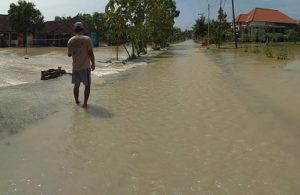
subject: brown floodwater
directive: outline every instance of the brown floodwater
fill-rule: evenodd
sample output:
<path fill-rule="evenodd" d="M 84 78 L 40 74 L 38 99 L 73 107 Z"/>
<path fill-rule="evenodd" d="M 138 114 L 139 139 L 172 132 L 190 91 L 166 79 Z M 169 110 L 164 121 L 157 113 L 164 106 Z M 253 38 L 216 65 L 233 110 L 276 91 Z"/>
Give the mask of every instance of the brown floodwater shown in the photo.
<path fill-rule="evenodd" d="M 0 194 L 92 194 L 163 194 L 244 195 L 300 194 L 300 131 L 300 93 L 299 89 L 300 77 L 300 65 L 299 56 L 290 61 L 284 62 L 255 56 L 238 51 L 213 51 L 198 47 L 191 40 L 174 46 L 160 56 L 146 60 L 149 64 L 108 76 L 101 74 L 101 68 L 110 68 L 114 70 L 119 67 L 97 64 L 99 74 L 94 74 L 90 104 L 87 110 L 73 104 L 72 87 L 68 75 L 49 82 L 33 81 L 24 76 L 25 84 L 11 85 L 0 88 L 0 128 L 4 127 L 0 141 Z M 62 62 L 68 65 L 68 60 L 58 54 L 44 54 L 47 63 Z M 41 55 L 35 58 L 41 61 Z M 11 129 L 6 133 L 6 128 Z"/>

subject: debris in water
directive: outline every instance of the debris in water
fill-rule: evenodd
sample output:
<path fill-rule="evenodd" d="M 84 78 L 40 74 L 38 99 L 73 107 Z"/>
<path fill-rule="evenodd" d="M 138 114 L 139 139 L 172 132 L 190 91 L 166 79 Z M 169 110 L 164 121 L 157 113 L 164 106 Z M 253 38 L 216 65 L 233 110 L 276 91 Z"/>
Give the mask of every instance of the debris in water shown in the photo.
<path fill-rule="evenodd" d="M 64 70 L 60 68 L 62 67 L 58 67 L 58 69 L 49 69 L 45 71 L 41 71 L 41 80 L 47 80 L 55 78 L 62 76 L 62 75 L 68 73 Z"/>

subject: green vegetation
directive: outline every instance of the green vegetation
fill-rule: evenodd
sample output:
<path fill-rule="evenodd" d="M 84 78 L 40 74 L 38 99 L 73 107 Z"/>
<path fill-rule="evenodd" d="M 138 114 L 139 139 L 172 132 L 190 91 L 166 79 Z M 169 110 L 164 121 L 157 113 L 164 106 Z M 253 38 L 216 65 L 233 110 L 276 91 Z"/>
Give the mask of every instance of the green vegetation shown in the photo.
<path fill-rule="evenodd" d="M 208 33 L 208 24 L 204 16 L 202 16 L 196 20 L 196 21 L 193 27 L 194 38 L 197 40 L 202 39 L 203 46 L 204 45 L 206 45 L 208 41 L 208 35 L 209 37 L 209 42 L 215 44 L 219 49 L 223 42 L 229 41 L 230 42 L 234 41 L 234 33 L 227 21 L 227 15 L 225 11 L 221 8 L 218 12 L 218 16 L 217 20 L 211 20 L 209 24 L 210 29 L 209 36 Z"/>
<path fill-rule="evenodd" d="M 181 31 L 181 29 L 174 27 L 175 22 L 175 18 L 179 16 L 180 12 L 176 8 L 176 4 L 174 0 L 121 0 L 109 0 L 105 9 L 105 13 L 96 12 L 92 14 L 79 14 L 78 16 L 87 23 L 90 28 L 92 34 L 95 35 L 98 41 L 107 41 L 109 45 L 124 46 L 129 56 L 133 58 L 142 53 L 147 53 L 147 45 L 151 45 L 155 49 L 163 48 L 169 45 L 169 43 L 181 41 L 185 40 L 187 33 Z M 32 33 L 31 34 L 43 28 L 44 22 L 44 18 L 39 10 L 35 8 L 34 4 L 23 0 L 19 0 L 17 4 L 10 4 L 9 15 L 9 19 L 13 29 L 19 33 L 23 33 L 24 41 L 25 43 L 26 41 L 27 34 Z M 54 21 L 62 21 L 71 19 L 71 16 L 56 16 Z M 127 51 L 126 44 L 132 44 L 132 50 L 131 54 Z"/>
<path fill-rule="evenodd" d="M 29 33 L 33 33 L 38 30 L 42 29 L 44 24 L 44 18 L 39 10 L 35 8 L 35 6 L 33 3 L 24 1 L 25 0 L 19 0 L 17 4 L 12 3 L 8 12 L 9 20 L 12 28 L 18 32 L 23 34 L 24 43 L 26 43 L 27 35 Z"/>
<path fill-rule="evenodd" d="M 281 60 L 285 60 L 288 59 L 288 49 L 285 47 L 283 47 L 279 49 L 277 55 L 277 59 Z"/>
<path fill-rule="evenodd" d="M 265 42 L 266 38 L 266 34 L 264 30 L 260 29 L 255 29 L 251 32 L 250 37 L 251 42 Z"/>
<path fill-rule="evenodd" d="M 192 30 L 193 29 L 194 36 L 196 40 L 200 40 L 199 39 L 204 37 L 207 36 L 208 30 L 208 24 L 206 22 L 206 18 L 203 16 L 199 17 L 201 18 L 196 19 L 195 25 L 194 23 Z"/>
<path fill-rule="evenodd" d="M 273 52 L 272 47 L 268 44 L 265 45 L 263 51 L 264 49 L 264 53 L 267 57 L 272 58 L 273 56 Z"/>
<path fill-rule="evenodd" d="M 250 52 L 256 54 L 260 54 L 262 51 L 264 55 L 269 58 L 273 58 L 274 56 L 274 50 L 277 51 L 276 54 L 277 59 L 280 60 L 287 60 L 289 55 L 289 51 L 287 47 L 281 47 L 278 49 L 270 44 L 266 44 L 263 48 L 259 46 L 253 46 L 249 49 L 248 47 L 244 48 L 243 52 Z"/>
<path fill-rule="evenodd" d="M 299 39 L 298 34 L 296 30 L 290 29 L 292 30 L 287 30 L 287 38 L 289 42 L 294 42 L 296 44 L 298 40 Z"/>
<path fill-rule="evenodd" d="M 242 34 L 241 35 L 241 41 L 244 42 L 250 42 L 251 38 L 249 34 L 244 33 Z"/>
<path fill-rule="evenodd" d="M 171 38 L 174 34 L 174 19 L 179 16 L 179 12 L 176 8 L 176 3 L 172 0 L 155 0 L 151 1 L 143 0 L 126 0 L 122 1 L 114 0 L 110 0 L 106 7 L 105 14 L 107 28 L 109 36 L 108 37 L 110 44 L 115 45 L 119 45 L 123 44 L 125 46 L 126 43 L 131 43 L 132 47 L 132 51 L 129 57 L 134 58 L 136 54 L 146 53 L 147 44 L 152 44 L 153 49 L 157 49 L 165 47 L 172 41 Z"/>
<path fill-rule="evenodd" d="M 213 28 L 211 32 L 212 36 L 214 39 L 219 49 L 222 43 L 225 39 L 225 31 L 229 29 L 227 28 L 230 28 L 230 26 L 227 26 L 227 15 L 225 11 L 221 8 L 220 8 L 218 12 L 218 20 L 217 22 L 213 22 Z"/>
<path fill-rule="evenodd" d="M 187 36 L 187 32 L 181 32 L 183 31 L 179 28 L 178 27 L 174 27 L 173 30 L 173 32 L 170 38 L 170 42 L 172 43 L 176 43 L 181 42 L 185 40 Z"/>
<path fill-rule="evenodd" d="M 270 42 L 274 43 L 279 42 L 292 42 L 296 44 L 300 39 L 300 30 L 298 33 L 297 29 L 292 29 L 288 30 L 284 33 L 266 33 L 266 31 L 261 29 L 255 29 L 250 32 L 252 33 L 242 33 L 241 36 L 241 42 L 265 42 L 270 43 Z"/>
<path fill-rule="evenodd" d="M 251 51 L 253 53 L 257 54 L 261 53 L 261 51 L 259 47 L 256 46 L 252 48 Z"/>
<path fill-rule="evenodd" d="M 55 16 L 55 19 L 53 20 L 58 21 L 63 21 L 68 20 L 73 18 L 70 16 Z"/>

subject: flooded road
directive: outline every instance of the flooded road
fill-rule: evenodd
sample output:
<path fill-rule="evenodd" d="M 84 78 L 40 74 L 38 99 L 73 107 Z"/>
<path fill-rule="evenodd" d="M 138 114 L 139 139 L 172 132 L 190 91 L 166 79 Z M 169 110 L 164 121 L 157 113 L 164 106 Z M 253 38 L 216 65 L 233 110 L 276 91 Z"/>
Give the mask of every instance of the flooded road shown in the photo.
<path fill-rule="evenodd" d="M 224 195 L 288 194 L 292 195 L 300 193 L 300 119 L 300 93 L 299 89 L 300 73 L 295 67 L 299 66 L 299 58 L 284 67 L 275 65 L 269 60 L 256 59 L 241 53 L 208 51 L 189 41 L 172 47 L 169 51 L 153 59 L 149 65 L 139 67 L 112 77 L 100 77 L 94 76 L 89 108 L 86 110 L 74 105 L 71 91 L 70 78 L 64 77 L 54 81 L 9 87 L 0 88 L 2 125 L 9 129 L 14 123 L 9 120 L 23 120 L 44 114 L 38 122 L 29 122 L 24 130 L 5 137 L 0 140 L 0 194 L 113 194 L 185 194 Z M 17 117 L 12 119 L 7 119 L 7 112 L 11 112 L 10 117 Z M 26 109 L 19 111 L 23 104 Z"/>

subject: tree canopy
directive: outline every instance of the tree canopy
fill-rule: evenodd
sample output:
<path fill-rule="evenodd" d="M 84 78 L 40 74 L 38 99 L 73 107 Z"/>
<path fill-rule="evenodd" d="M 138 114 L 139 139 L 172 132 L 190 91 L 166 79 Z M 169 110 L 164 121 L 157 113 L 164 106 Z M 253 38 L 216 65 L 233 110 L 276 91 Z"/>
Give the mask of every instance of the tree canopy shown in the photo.
<path fill-rule="evenodd" d="M 193 30 L 195 38 L 197 39 L 201 37 L 203 37 L 207 35 L 208 27 L 208 25 L 205 20 L 207 19 L 203 16 L 201 16 L 201 17 L 197 19 L 193 27 Z"/>
<path fill-rule="evenodd" d="M 144 52 L 146 47 L 147 43 L 151 42 L 154 48 L 161 47 L 165 47 L 167 43 L 173 35 L 174 31 L 174 19 L 179 16 L 180 11 L 176 10 L 176 5 L 175 1 L 171 0 L 110 0 L 106 7 L 105 15 L 108 26 L 107 27 L 110 33 L 111 37 L 111 41 L 117 44 L 121 44 L 131 42 L 133 50 L 132 55 L 133 57 L 135 54 L 134 48 L 136 47 L 137 53 Z"/>
<path fill-rule="evenodd" d="M 72 18 L 71 16 L 55 16 L 55 19 L 53 20 L 58 21 L 63 21 L 68 20 Z"/>
<path fill-rule="evenodd" d="M 12 3 L 8 12 L 9 20 L 12 28 L 18 32 L 23 34 L 30 33 L 34 33 L 34 32 L 43 28 L 44 20 L 44 18 L 40 11 L 36 8 L 34 3 L 23 1 L 25 0 L 19 0 L 17 4 Z"/>

